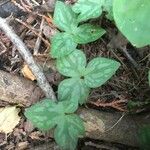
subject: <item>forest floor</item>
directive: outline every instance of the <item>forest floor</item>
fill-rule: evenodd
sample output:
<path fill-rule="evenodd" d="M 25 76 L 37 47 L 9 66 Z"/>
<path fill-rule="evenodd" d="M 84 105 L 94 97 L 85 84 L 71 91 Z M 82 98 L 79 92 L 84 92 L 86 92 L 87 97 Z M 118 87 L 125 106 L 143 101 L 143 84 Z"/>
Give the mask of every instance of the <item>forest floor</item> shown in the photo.
<path fill-rule="evenodd" d="M 82 48 L 86 54 L 88 61 L 97 56 L 101 56 L 114 59 L 120 62 L 121 66 L 117 72 L 106 84 L 99 88 L 93 89 L 90 94 L 88 103 L 84 107 L 91 108 L 97 110 L 114 113 L 115 112 L 129 112 L 133 114 L 149 113 L 149 105 L 145 102 L 148 102 L 150 90 L 148 82 L 148 73 L 150 61 L 149 59 L 150 47 L 146 47 L 139 49 L 133 47 L 117 29 L 114 24 L 102 16 L 103 17 L 90 21 L 91 22 L 104 28 L 107 32 L 102 38 L 94 42 L 85 45 L 81 45 L 77 48 Z M 39 15 L 40 13 L 33 14 L 27 11 L 27 5 L 20 3 L 18 4 L 26 10 L 25 14 L 7 18 L 9 23 L 12 26 L 15 32 L 24 42 L 27 46 L 37 62 L 43 66 L 43 69 L 47 77 L 55 92 L 57 91 L 57 87 L 59 83 L 64 78 L 55 69 L 55 60 L 51 58 L 49 54 L 50 48 L 49 38 L 56 32 L 56 27 L 52 23 L 52 19 L 47 14 Z M 23 114 L 25 108 L 17 104 L 17 108 L 21 109 L 19 115 L 21 118 L 18 125 L 14 128 L 12 132 L 6 135 L 5 133 L 0 133 L 0 150 L 16 150 L 31 149 L 35 146 L 54 142 L 54 141 L 50 133 L 42 133 L 32 126 L 30 122 L 27 121 Z M 36 79 L 30 74 L 24 61 L 15 47 L 0 29 L 0 69 L 13 75 L 15 75 L 32 80 L 36 83 Z M 81 139 L 79 143 L 78 149 L 84 150 L 87 149 L 91 150 L 100 149 L 116 149 L 120 150 L 125 149 L 139 149 L 125 145 L 110 143 L 103 141 L 98 141 L 90 139 Z M 16 106 L 16 104 L 1 100 L 0 103 L 0 107 L 11 106 Z M 0 5 L 1 7 L 1 0 Z"/>

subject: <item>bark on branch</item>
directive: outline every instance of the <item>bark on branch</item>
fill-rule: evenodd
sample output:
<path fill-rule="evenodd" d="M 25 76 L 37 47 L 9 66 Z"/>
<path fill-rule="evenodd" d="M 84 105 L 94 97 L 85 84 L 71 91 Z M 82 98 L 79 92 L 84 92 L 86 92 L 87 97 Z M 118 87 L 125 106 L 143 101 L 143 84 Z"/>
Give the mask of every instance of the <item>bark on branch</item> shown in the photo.
<path fill-rule="evenodd" d="M 11 104 L 12 103 L 16 104 L 20 106 L 25 106 L 25 107 L 29 106 L 34 103 L 40 100 L 44 95 L 41 89 L 33 82 L 24 78 L 16 76 L 6 72 L 0 70 L 0 100 L 1 100 L 5 101 Z"/>

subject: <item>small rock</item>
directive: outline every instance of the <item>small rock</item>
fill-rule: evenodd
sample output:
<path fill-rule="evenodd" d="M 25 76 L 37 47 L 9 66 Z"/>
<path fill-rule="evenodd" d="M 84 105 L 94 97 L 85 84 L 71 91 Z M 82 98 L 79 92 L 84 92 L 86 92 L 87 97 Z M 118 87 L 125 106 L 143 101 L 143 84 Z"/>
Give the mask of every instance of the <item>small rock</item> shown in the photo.
<path fill-rule="evenodd" d="M 29 144 L 26 140 L 25 142 L 21 142 L 17 144 L 17 146 L 15 150 L 26 150 Z"/>

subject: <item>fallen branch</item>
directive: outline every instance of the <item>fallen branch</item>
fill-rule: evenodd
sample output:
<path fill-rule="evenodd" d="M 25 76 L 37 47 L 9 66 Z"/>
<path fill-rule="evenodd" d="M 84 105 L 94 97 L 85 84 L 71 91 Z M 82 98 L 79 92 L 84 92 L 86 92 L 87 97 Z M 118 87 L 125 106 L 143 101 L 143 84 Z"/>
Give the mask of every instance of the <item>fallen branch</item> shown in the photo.
<path fill-rule="evenodd" d="M 77 112 L 84 121 L 85 125 L 86 133 L 86 137 L 93 139 L 100 140 L 102 140 L 110 142 L 119 143 L 127 145 L 139 147 L 138 134 L 138 129 L 142 126 L 148 124 L 150 124 L 150 117 L 149 113 L 142 115 L 125 115 L 121 113 L 111 113 L 100 111 L 89 109 L 81 108 Z M 18 76 L 14 76 L 9 73 L 3 72 L 5 71 L 0 71 L 0 90 L 1 100 L 4 100 L 11 103 L 15 103 L 26 106 L 30 105 L 36 101 L 38 101 L 40 95 L 37 94 L 41 93 L 42 95 L 42 93 L 41 89 L 37 87 L 34 83 L 26 79 L 22 78 Z M 44 144 L 45 148 L 42 149 L 46 149 L 46 144 L 45 146 Z M 30 101 L 33 100 L 33 97 L 35 101 Z M 36 93 L 33 92 L 36 91 Z"/>
<path fill-rule="evenodd" d="M 26 46 L 23 42 L 19 37 L 19 35 L 18 37 L 7 23 L 6 20 L 0 17 L 0 29 L 2 29 L 6 35 L 12 42 L 16 47 L 21 55 L 28 65 L 30 69 L 31 69 L 33 73 L 36 77 L 38 84 L 43 91 L 46 97 L 52 99 L 52 100 L 56 100 L 56 98 L 54 92 L 52 88 L 49 84 L 42 70 L 37 64 L 33 58 L 32 54 L 31 54 Z"/>
<path fill-rule="evenodd" d="M 95 140 L 104 141 L 114 143 L 122 144 L 134 147 L 138 147 L 140 146 L 139 137 L 138 132 L 139 134 L 139 128 L 147 124 L 147 125 L 150 123 L 149 118 L 150 117 L 148 114 L 146 115 L 135 116 L 129 115 L 124 116 L 120 121 L 120 119 L 122 115 L 121 113 L 108 113 L 106 112 L 89 109 L 85 109 L 83 108 L 79 110 L 78 113 L 83 119 L 85 121 L 86 137 Z M 37 147 L 29 148 L 32 150 L 40 150 L 55 149 L 60 150 L 55 143 L 51 142 L 48 145 L 48 143 L 40 145 L 38 145 Z M 108 131 L 107 133 L 108 129 L 110 129 L 109 132 Z M 118 122 L 117 124 L 115 123 Z M 113 125 L 116 124 L 115 126 Z M 119 119 L 119 123 L 118 121 Z"/>
<path fill-rule="evenodd" d="M 11 104 L 12 103 L 16 104 L 20 106 L 24 106 L 26 107 L 31 105 L 36 102 L 40 100 L 44 95 L 40 88 L 33 82 L 22 77 L 17 76 L 0 70 L 0 100 L 2 100 Z"/>

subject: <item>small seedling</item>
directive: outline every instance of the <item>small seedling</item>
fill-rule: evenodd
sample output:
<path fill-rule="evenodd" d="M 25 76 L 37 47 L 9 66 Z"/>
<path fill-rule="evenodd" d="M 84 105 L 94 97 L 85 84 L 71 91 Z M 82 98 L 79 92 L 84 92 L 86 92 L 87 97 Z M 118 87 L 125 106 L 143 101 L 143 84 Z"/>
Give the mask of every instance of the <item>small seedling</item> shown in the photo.
<path fill-rule="evenodd" d="M 79 23 L 77 19 L 78 15 L 73 11 L 70 5 L 67 5 L 62 2 L 58 1 L 56 4 L 54 14 L 54 22 L 57 27 L 64 32 L 58 33 L 51 39 L 52 45 L 50 55 L 54 58 L 58 58 L 63 57 L 69 54 L 76 49 L 78 43 L 79 44 L 83 44 L 87 43 L 92 42 L 100 38 L 105 32 L 105 30 L 97 26 L 93 26 L 93 25 L 87 23 L 85 24 L 79 25 Z"/>
<path fill-rule="evenodd" d="M 79 104 L 85 103 L 90 92 L 90 88 L 94 88 L 98 87 L 102 85 L 113 76 L 121 64 L 111 59 L 99 57 L 92 60 L 87 64 L 85 54 L 80 50 L 76 50 L 77 44 L 83 44 L 91 42 L 96 40 L 102 36 L 105 32 L 105 30 L 101 28 L 87 23 L 80 25 L 80 21 L 83 21 L 92 18 L 94 18 L 101 14 L 101 8 L 99 13 L 97 11 L 100 7 L 105 5 L 97 6 L 90 16 L 87 12 L 87 16 L 84 17 L 84 15 L 88 10 L 84 12 L 77 11 L 82 3 L 82 1 L 86 3 L 90 2 L 93 9 L 93 3 L 96 4 L 101 1 L 99 0 L 96 3 L 90 0 L 86 2 L 84 0 L 80 0 L 73 7 L 57 0 L 54 15 L 54 22 L 61 32 L 58 32 L 51 40 L 52 45 L 50 54 L 52 58 L 57 58 L 56 62 L 58 71 L 63 75 L 71 78 L 69 78 L 64 80 L 59 84 L 58 89 L 58 104 L 52 101 L 47 99 L 32 106 L 26 110 L 25 115 L 33 124 L 41 130 L 44 131 L 54 128 L 54 137 L 58 145 L 64 150 L 74 150 L 77 144 L 78 138 L 84 135 L 84 130 L 83 121 L 77 115 L 73 114 L 77 109 Z M 79 13 L 81 14 L 76 14 L 76 12 Z"/>
<path fill-rule="evenodd" d="M 77 92 L 78 91 L 79 103 L 81 104 L 85 103 L 89 94 L 89 92 L 90 88 L 94 88 L 98 87 L 102 85 L 112 77 L 118 69 L 120 65 L 121 64 L 113 60 L 101 57 L 93 58 L 95 59 L 91 60 L 87 65 L 85 54 L 81 51 L 79 50 L 75 50 L 69 55 L 65 57 L 61 58 L 57 60 L 57 68 L 59 72 L 65 76 L 70 77 L 69 79 L 66 79 L 61 82 L 58 88 L 59 94 L 58 96 L 60 100 L 64 100 L 73 93 Z"/>

